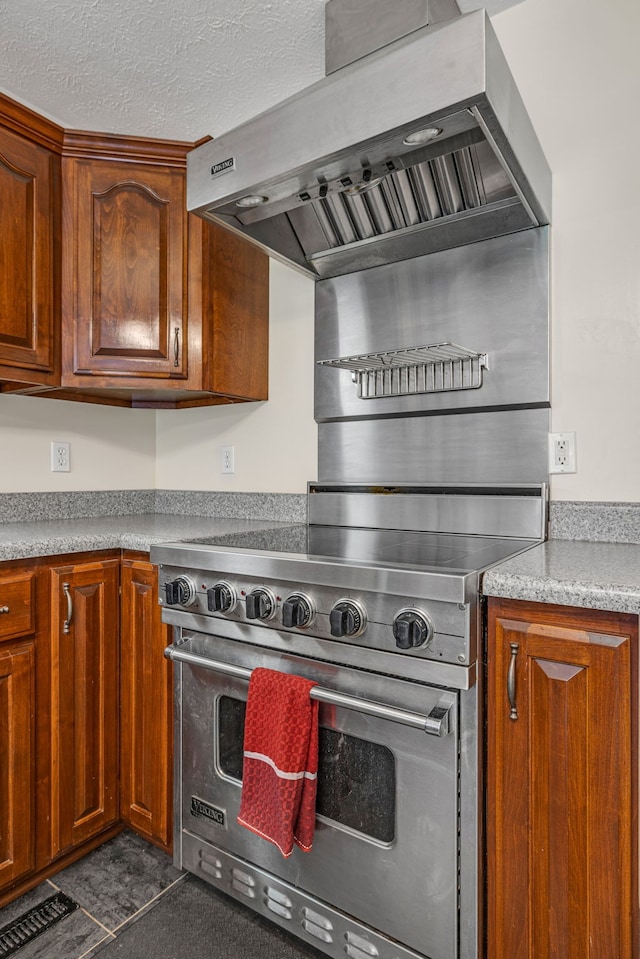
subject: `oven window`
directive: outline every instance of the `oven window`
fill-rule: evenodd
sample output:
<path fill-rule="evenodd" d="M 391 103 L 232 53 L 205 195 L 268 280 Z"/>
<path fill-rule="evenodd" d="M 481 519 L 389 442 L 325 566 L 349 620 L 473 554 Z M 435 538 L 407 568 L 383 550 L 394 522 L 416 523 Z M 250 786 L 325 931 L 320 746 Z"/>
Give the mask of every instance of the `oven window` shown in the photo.
<path fill-rule="evenodd" d="M 392 842 L 395 835 L 395 801 L 396 793 L 394 755 L 388 747 L 321 726 L 319 732 L 319 766 L 316 808 L 319 815 L 384 843 Z M 226 776 L 241 781 L 242 777 L 245 701 L 222 695 L 218 701 L 218 754 L 220 770 Z"/>

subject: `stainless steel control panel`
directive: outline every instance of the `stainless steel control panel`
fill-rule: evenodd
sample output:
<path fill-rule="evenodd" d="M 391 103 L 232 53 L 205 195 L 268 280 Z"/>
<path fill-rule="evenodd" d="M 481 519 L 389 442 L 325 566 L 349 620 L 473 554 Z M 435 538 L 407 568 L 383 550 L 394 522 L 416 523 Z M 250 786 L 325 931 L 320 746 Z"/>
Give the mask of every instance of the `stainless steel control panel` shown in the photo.
<path fill-rule="evenodd" d="M 287 632 L 292 636 L 312 636 L 317 639 L 351 643 L 366 648 L 458 664 L 471 664 L 476 659 L 475 605 L 426 600 L 422 597 L 309 585 L 275 579 L 231 575 L 208 570 L 192 570 L 162 565 L 159 569 L 159 601 L 162 606 L 200 616 Z"/>

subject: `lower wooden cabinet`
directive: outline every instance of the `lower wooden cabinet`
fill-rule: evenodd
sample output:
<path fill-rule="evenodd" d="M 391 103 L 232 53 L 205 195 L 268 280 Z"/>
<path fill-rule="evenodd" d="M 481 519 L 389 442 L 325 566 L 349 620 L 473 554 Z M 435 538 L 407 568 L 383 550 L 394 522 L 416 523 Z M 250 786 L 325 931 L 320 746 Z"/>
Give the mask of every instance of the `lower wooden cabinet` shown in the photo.
<path fill-rule="evenodd" d="M 37 700 L 36 674 L 39 667 L 38 631 L 41 625 L 36 613 L 37 578 L 34 567 L 21 564 L 5 563 L 0 565 L 0 887 L 12 885 L 37 868 L 36 823 L 39 804 L 44 794 L 40 786 L 42 768 L 37 764 L 38 718 L 42 706 L 46 709 L 46 704 Z"/>
<path fill-rule="evenodd" d="M 488 958 L 495 959 L 629 959 L 636 954 L 633 943 L 637 930 L 637 820 L 636 710 L 638 620 L 635 616 L 493 599 L 489 600 L 488 666 L 487 820 Z"/>
<path fill-rule="evenodd" d="M 115 551 L 0 563 L 0 907 L 126 825 L 169 852 L 172 832 L 172 671 L 162 652 L 170 640 L 158 606 L 157 571 L 145 554 L 125 554 Z"/>
<path fill-rule="evenodd" d="M 164 848 L 170 848 L 172 833 L 172 665 L 163 656 L 164 649 L 170 642 L 170 629 L 161 622 L 161 608 L 158 603 L 158 570 L 148 561 L 124 558 L 122 564 L 120 782 L 121 819 L 139 833 Z"/>
<path fill-rule="evenodd" d="M 119 718 L 118 677 L 119 642 L 119 562 L 118 558 L 96 562 L 85 562 L 51 568 L 51 642 L 52 646 L 51 709 L 51 759 L 56 775 L 52 777 L 52 811 L 51 848 L 52 858 L 88 839 L 118 819 L 118 740 Z"/>
<path fill-rule="evenodd" d="M 34 641 L 14 643 L 0 643 L 0 887 L 12 884 L 35 868 L 34 817 L 35 773 L 35 695 L 34 680 L 35 670 Z M 0 578 L 0 604 L 4 604 L 2 582 Z"/>

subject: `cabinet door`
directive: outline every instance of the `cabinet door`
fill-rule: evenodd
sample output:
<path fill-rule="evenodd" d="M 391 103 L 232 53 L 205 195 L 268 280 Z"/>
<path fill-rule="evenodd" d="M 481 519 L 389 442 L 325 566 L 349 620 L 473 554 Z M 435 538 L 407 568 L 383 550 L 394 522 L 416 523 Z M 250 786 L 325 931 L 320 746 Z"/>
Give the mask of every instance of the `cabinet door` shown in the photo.
<path fill-rule="evenodd" d="M 52 856 L 56 856 L 96 834 L 118 818 L 118 711 L 119 587 L 119 560 L 106 561 L 51 568 L 52 689 L 51 694 L 52 727 Z"/>
<path fill-rule="evenodd" d="M 158 585 L 157 568 L 150 563 L 124 559 L 122 567 L 121 706 L 121 818 L 135 830 L 165 848 L 171 845 L 172 825 L 172 667 L 162 654 L 170 642 L 170 629 L 161 622 L 161 609 L 158 603 Z"/>
<path fill-rule="evenodd" d="M 52 152 L 0 127 L 0 370 L 4 378 L 24 382 L 49 382 L 55 366 L 54 317 L 55 260 L 54 231 L 57 227 L 57 198 L 59 161 Z M 26 376 L 26 371 L 39 372 L 40 376 Z"/>
<path fill-rule="evenodd" d="M 487 783 L 488 879 L 488 954 L 494 959 L 631 959 L 632 930 L 632 850 L 632 735 L 631 654 L 638 637 L 635 617 L 494 600 L 490 601 L 488 664 L 488 768 Z"/>
<path fill-rule="evenodd" d="M 34 723 L 35 719 L 34 698 L 34 646 L 32 642 L 17 644 L 0 644 L 0 887 L 7 886 L 34 869 L 34 835 L 33 800 L 35 789 Z"/>
<path fill-rule="evenodd" d="M 91 159 L 64 158 L 63 163 L 64 204 L 63 211 L 63 311 L 66 336 L 63 351 L 63 386 L 127 384 L 132 379 L 147 378 L 149 388 L 156 381 L 187 378 L 186 319 L 187 315 L 186 288 L 187 227 L 184 171 L 136 163 Z"/>

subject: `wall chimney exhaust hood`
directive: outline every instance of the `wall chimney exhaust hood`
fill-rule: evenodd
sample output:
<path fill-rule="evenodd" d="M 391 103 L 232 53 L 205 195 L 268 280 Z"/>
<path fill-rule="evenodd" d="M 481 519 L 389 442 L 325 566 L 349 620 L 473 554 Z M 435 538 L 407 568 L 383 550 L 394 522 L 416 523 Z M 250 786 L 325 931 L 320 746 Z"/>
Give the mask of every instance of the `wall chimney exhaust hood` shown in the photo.
<path fill-rule="evenodd" d="M 271 254 L 316 279 L 337 276 L 549 223 L 551 208 L 551 174 L 486 12 L 482 9 L 435 24 L 436 16 L 451 16 L 458 10 L 453 0 L 403 0 L 390 6 L 380 0 L 331 0 L 327 6 L 327 63 L 338 64 L 324 79 L 228 133 L 193 150 L 188 156 L 187 203 L 189 210 L 247 236 Z M 380 39 L 371 38 L 368 54 L 346 65 L 344 47 L 349 23 L 358 24 L 353 33 L 361 50 L 363 25 L 381 22 L 374 8 L 386 9 L 385 19 L 395 16 L 403 6 L 428 11 L 412 32 L 398 39 L 397 26 L 389 44 L 377 49 Z M 337 53 L 329 48 L 332 34 L 343 46 Z M 343 23 L 334 19 L 341 9 L 347 18 Z"/>

